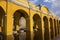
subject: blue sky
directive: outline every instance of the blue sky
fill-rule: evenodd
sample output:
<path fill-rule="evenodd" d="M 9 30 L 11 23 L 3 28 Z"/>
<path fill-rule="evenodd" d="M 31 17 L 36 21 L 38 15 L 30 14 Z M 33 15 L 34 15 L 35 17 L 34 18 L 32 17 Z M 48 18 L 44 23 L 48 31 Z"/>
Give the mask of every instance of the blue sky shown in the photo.
<path fill-rule="evenodd" d="M 54 13 L 59 17 L 60 17 L 60 0 L 29 0 L 36 5 L 42 4 L 43 5 L 44 5 L 49 8 L 50 11 Z"/>

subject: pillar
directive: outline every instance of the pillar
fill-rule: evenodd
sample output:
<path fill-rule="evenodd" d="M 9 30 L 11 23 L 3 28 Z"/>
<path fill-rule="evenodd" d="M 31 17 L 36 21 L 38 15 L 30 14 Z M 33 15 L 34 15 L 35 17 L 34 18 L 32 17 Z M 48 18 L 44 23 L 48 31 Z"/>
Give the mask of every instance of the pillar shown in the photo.
<path fill-rule="evenodd" d="M 5 29 L 5 40 L 13 40 L 13 22 L 12 24 L 13 20 L 12 22 L 12 17 L 11 13 L 8 12 L 6 16 L 6 19 L 5 23 L 6 21 L 5 26 L 6 24 Z"/>
<path fill-rule="evenodd" d="M 34 36 L 33 31 L 33 21 L 32 14 L 30 14 L 30 29 L 31 35 L 30 33 L 31 37 L 31 40 L 33 40 L 33 34 Z"/>

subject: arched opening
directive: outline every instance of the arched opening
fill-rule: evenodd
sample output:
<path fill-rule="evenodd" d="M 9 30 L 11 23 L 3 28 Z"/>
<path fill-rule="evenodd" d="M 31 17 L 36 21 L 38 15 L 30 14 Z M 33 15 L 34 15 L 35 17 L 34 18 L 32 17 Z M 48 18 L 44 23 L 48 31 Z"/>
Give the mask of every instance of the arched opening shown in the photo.
<path fill-rule="evenodd" d="M 55 33 L 55 37 L 57 37 L 57 33 L 56 26 L 56 20 L 54 18 L 54 25 Z"/>
<path fill-rule="evenodd" d="M 46 16 L 43 17 L 44 25 L 44 40 L 49 40 L 49 31 L 48 20 Z"/>
<path fill-rule="evenodd" d="M 51 38 L 52 40 L 54 37 L 54 33 L 53 26 L 53 22 L 51 18 L 50 18 L 49 22 L 50 20 L 50 26 Z"/>
<path fill-rule="evenodd" d="M 60 34 L 60 19 L 59 21 L 59 36 Z"/>
<path fill-rule="evenodd" d="M 4 40 L 4 35 L 5 31 L 3 30 L 5 30 L 4 26 L 5 28 L 5 12 L 1 6 L 0 7 L 0 40 Z"/>
<path fill-rule="evenodd" d="M 59 34 L 59 30 L 58 19 L 57 21 L 57 26 L 58 36 Z"/>
<path fill-rule="evenodd" d="M 14 36 L 14 40 L 30 40 L 30 23 L 29 25 L 30 21 L 29 23 L 29 17 L 27 13 L 23 10 L 18 10 L 14 13 L 13 17 L 14 21 L 13 19 L 13 28 L 14 34 L 13 32 Z"/>
<path fill-rule="evenodd" d="M 33 40 L 42 40 L 42 25 L 40 16 L 37 14 L 36 13 L 33 17 L 34 24 L 33 27 L 34 35 Z"/>

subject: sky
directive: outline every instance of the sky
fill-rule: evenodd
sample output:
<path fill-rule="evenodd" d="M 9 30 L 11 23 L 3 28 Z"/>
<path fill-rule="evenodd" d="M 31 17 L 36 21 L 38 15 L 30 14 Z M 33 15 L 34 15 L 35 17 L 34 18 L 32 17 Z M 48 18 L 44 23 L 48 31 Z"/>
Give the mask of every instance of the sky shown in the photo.
<path fill-rule="evenodd" d="M 60 0 L 28 0 L 31 2 L 35 4 L 36 5 L 40 5 L 38 4 L 46 5 L 44 6 L 48 7 L 49 10 L 54 13 L 60 18 Z"/>

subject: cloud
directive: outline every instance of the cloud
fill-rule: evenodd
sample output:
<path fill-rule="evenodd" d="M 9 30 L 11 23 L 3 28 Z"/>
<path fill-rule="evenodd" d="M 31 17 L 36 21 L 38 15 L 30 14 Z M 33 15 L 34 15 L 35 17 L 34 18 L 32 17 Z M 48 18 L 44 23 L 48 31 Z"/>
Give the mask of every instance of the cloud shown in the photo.
<path fill-rule="evenodd" d="M 54 2 L 56 0 L 44 0 L 44 2 Z"/>
<path fill-rule="evenodd" d="M 53 12 L 60 17 L 60 0 L 43 0 L 43 2 L 50 3 L 51 3 L 51 7 L 50 8 L 52 12 Z M 36 3 L 40 0 L 31 0 L 29 1 L 35 4 L 38 4 Z"/>
<path fill-rule="evenodd" d="M 35 4 L 38 0 L 28 0 L 31 2 Z"/>
<path fill-rule="evenodd" d="M 44 2 L 51 2 L 48 0 L 44 0 Z"/>
<path fill-rule="evenodd" d="M 44 2 L 49 3 L 51 3 L 51 8 L 53 12 L 54 10 L 54 13 L 60 17 L 60 0 L 44 0 Z"/>

